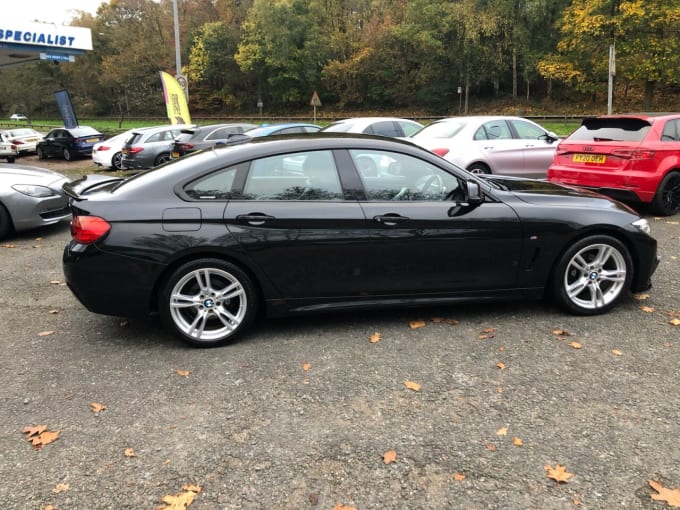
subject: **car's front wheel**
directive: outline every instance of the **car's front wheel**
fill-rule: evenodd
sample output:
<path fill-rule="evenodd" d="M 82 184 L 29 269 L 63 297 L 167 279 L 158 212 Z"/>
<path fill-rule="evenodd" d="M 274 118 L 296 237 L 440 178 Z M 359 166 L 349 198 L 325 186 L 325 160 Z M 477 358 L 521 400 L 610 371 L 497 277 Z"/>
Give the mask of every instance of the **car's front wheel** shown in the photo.
<path fill-rule="evenodd" d="M 124 170 L 124 167 L 122 161 L 122 152 L 118 151 L 120 152 L 115 153 L 111 160 L 111 167 L 116 170 Z"/>
<path fill-rule="evenodd" d="M 257 300 L 255 288 L 250 278 L 238 266 L 216 259 L 201 259 L 187 263 L 176 269 L 168 279 L 161 294 L 159 306 L 161 317 L 165 325 L 184 341 L 195 346 L 210 347 L 222 345 L 231 342 L 246 331 L 254 319 L 257 309 Z"/>
<path fill-rule="evenodd" d="M 605 235 L 596 235 L 581 239 L 568 248 L 557 263 L 553 277 L 552 288 L 556 301 L 573 313 L 580 315 L 593 315 L 606 312 L 616 305 L 630 286 L 633 268 L 632 259 L 627 248 L 615 238 Z"/>
<path fill-rule="evenodd" d="M 66 161 L 70 161 L 73 159 L 73 155 L 72 154 L 68 148 L 63 148 L 62 153 L 63 157 Z"/>
<path fill-rule="evenodd" d="M 486 165 L 482 163 L 472 163 L 474 164 L 469 165 L 467 169 L 470 172 L 474 174 L 491 174 L 491 169 Z"/>
<path fill-rule="evenodd" d="M 45 152 L 43 148 L 39 147 L 38 147 L 36 151 L 37 152 L 37 156 L 39 160 L 43 160 L 47 157 Z"/>
<path fill-rule="evenodd" d="M 680 211 L 680 172 L 675 171 L 667 174 L 661 182 L 656 193 L 651 205 L 654 213 L 665 216 L 670 216 Z"/>

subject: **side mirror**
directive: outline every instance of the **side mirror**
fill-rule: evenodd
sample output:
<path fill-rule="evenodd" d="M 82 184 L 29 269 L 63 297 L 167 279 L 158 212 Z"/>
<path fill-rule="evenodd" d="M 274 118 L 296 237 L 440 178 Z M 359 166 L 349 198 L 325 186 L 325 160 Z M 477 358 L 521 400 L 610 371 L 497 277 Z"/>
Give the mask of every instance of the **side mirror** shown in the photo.
<path fill-rule="evenodd" d="M 484 200 L 479 183 L 473 180 L 469 180 L 466 182 L 467 194 L 467 201 L 469 205 L 473 205 L 475 206 L 481 204 Z"/>

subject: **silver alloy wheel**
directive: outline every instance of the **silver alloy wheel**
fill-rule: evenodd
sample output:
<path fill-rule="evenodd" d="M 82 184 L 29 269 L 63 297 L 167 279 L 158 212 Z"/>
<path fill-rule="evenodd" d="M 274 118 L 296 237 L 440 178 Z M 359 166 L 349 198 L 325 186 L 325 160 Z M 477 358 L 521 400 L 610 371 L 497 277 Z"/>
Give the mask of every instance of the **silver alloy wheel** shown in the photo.
<path fill-rule="evenodd" d="M 569 300 L 578 307 L 589 310 L 595 310 L 603 308 L 618 298 L 625 286 L 627 277 L 627 265 L 624 256 L 618 249 L 611 245 L 599 243 L 585 246 L 573 255 L 566 266 L 563 282 L 565 293 Z"/>
<path fill-rule="evenodd" d="M 235 332 L 240 326 L 246 315 L 248 304 L 246 292 L 240 281 L 227 271 L 215 268 L 204 267 L 189 272 L 185 275 L 175 284 L 170 293 L 170 316 L 175 325 L 181 332 L 189 337 L 198 341 L 209 341 L 222 340 Z"/>

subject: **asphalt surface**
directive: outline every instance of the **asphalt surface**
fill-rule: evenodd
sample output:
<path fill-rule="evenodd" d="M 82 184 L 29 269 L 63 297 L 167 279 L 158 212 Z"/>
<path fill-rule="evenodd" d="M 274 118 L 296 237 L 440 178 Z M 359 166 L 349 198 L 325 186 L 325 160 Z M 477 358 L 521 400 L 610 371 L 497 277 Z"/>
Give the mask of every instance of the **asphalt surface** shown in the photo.
<path fill-rule="evenodd" d="M 670 324 L 680 313 L 680 215 L 668 218 L 649 218 L 663 258 L 646 299 L 630 298 L 608 315 L 586 318 L 570 316 L 547 302 L 533 302 L 400 310 L 262 321 L 253 332 L 236 344 L 216 349 L 189 349 L 162 329 L 156 320 L 130 320 L 89 314 L 62 283 L 61 254 L 70 237 L 67 223 L 0 241 L 0 346 L 0 509 L 155 509 L 163 506 L 162 497 L 184 494 L 185 483 L 201 487 L 189 509 L 335 509 L 344 505 L 358 509 L 665 509 L 669 505 L 651 499 L 650 479 L 668 488 L 680 488 L 680 390 L 680 327 Z M 35 450 L 21 429 L 41 425 L 60 433 L 57 440 Z M 548 477 L 546 467 L 560 465 L 574 475 L 562 484 Z M 50 161 L 48 166 L 62 170 L 75 165 Z M 394 450 L 397 461 L 385 463 L 384 454 Z M 409 323 L 421 320 L 425 326 L 413 330 Z M 419 391 L 406 387 L 405 381 L 419 384 Z M 374 344 L 369 339 L 376 331 L 382 338 Z M 107 407 L 95 414 L 92 402 Z"/>

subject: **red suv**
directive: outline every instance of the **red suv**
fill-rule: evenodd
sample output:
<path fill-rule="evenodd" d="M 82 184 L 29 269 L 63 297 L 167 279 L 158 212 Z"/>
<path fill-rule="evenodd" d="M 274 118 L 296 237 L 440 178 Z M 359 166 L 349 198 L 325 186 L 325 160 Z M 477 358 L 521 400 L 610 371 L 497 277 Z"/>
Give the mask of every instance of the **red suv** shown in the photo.
<path fill-rule="evenodd" d="M 661 215 L 672 215 L 680 211 L 680 113 L 674 114 L 646 114 L 612 115 L 584 118 L 581 126 L 559 144 L 547 173 L 548 181 L 589 188 L 625 202 L 641 202 L 650 204 L 654 213 Z"/>

